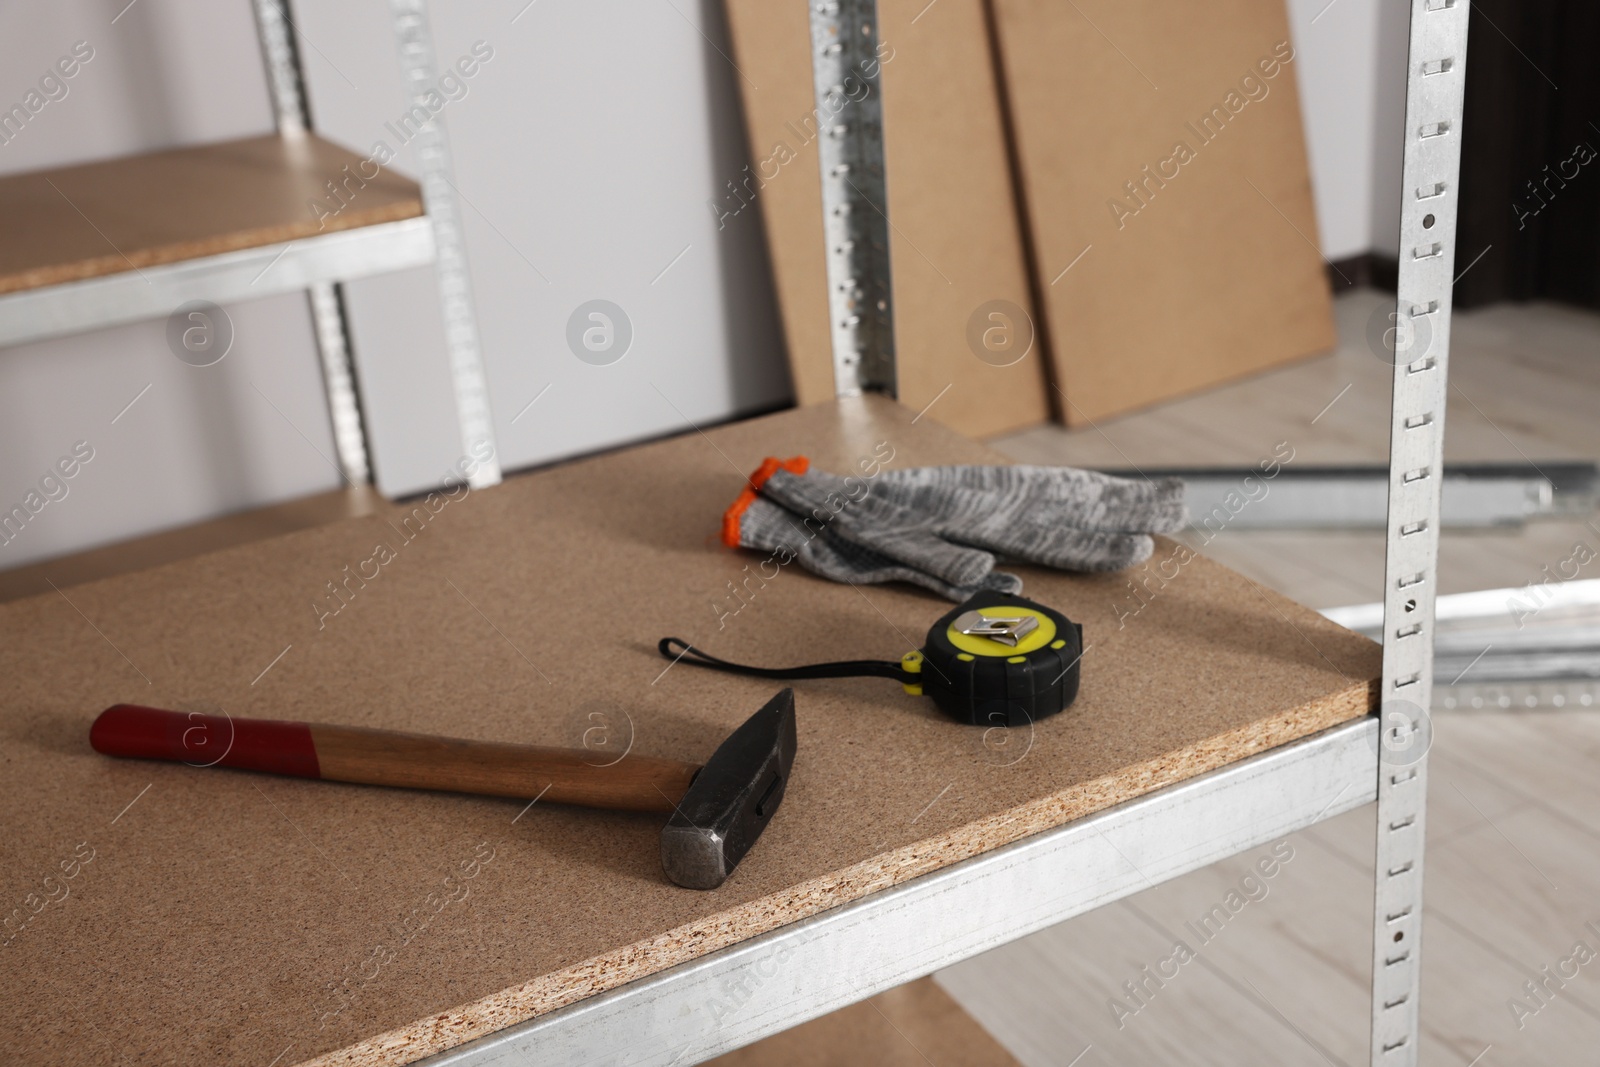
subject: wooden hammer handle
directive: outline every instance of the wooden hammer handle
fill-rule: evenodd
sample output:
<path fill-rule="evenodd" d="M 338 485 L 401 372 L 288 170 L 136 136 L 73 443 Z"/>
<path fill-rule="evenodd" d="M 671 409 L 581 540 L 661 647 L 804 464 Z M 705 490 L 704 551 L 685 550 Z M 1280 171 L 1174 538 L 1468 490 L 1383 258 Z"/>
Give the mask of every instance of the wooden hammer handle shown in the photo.
<path fill-rule="evenodd" d="M 124 704 L 104 710 L 91 727 L 91 745 L 106 755 L 174 760 L 201 767 L 218 766 L 345 782 L 512 797 L 634 811 L 673 811 L 699 768 L 693 764 L 632 754 L 606 766 L 602 754 L 585 751 L 444 738 L 382 730 L 168 711 Z"/>

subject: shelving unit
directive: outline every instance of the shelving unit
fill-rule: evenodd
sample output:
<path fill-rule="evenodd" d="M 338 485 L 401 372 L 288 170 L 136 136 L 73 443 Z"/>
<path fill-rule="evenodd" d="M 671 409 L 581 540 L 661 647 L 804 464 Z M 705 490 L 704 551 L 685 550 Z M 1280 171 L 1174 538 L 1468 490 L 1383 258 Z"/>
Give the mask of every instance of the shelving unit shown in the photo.
<path fill-rule="evenodd" d="M 1426 815 L 1426 715 L 1432 683 L 1440 471 L 1467 19 L 1467 0 L 1412 0 L 1398 316 L 1429 321 L 1432 344 L 1395 365 L 1380 717 L 1358 718 L 874 891 L 467 1043 L 425 1061 L 438 1067 L 497 1062 L 679 1064 L 704 1060 L 1143 889 L 1376 800 L 1379 836 L 1373 940 L 1373 1064 L 1385 1067 L 1417 1063 L 1422 837 Z M 351 470 L 361 429 L 335 280 L 395 266 L 373 252 L 383 240 L 412 240 L 413 255 L 438 267 L 464 443 L 487 432 L 485 393 L 442 132 L 436 124 L 422 146 L 423 179 L 416 186 L 396 179 L 342 229 L 310 234 L 281 207 L 300 203 L 303 180 L 350 157 L 310 134 L 282 0 L 255 0 L 281 129 L 275 137 L 90 166 L 13 179 L 20 195 L 81 194 L 111 218 L 138 173 L 154 195 L 169 194 L 161 175 L 186 151 L 189 170 L 229 175 L 229 198 L 252 181 L 270 194 L 244 211 L 219 203 L 166 220 L 142 204 L 105 235 L 127 238 L 122 268 L 82 234 L 66 235 L 67 211 L 53 205 L 15 261 L 0 264 L 0 334 L 24 337 L 24 309 L 80 300 L 78 318 L 28 336 L 47 336 L 164 312 L 172 304 L 123 295 L 129 310 L 115 310 L 109 295 L 167 279 L 169 300 L 202 298 L 240 283 L 309 288 L 342 457 Z M 871 297 L 866 318 L 851 298 L 835 302 L 835 357 L 842 392 L 893 392 L 893 335 L 884 315 L 892 305 L 887 256 L 866 256 L 884 228 L 847 198 L 833 198 L 827 240 L 839 251 L 830 282 Z M 810 0 L 814 42 L 830 59 L 816 64 L 819 95 L 837 69 L 835 42 L 858 42 L 877 21 L 873 0 Z M 432 62 L 420 0 L 391 0 L 412 96 L 429 84 Z M 843 165 L 883 176 L 882 130 L 863 130 L 844 140 L 852 155 L 824 161 L 824 183 Z M 619 575 L 647 565 L 637 536 L 618 542 Z M 153 822 L 145 846 L 170 849 L 171 819 Z M 344 544 L 323 544 L 327 560 L 351 558 Z M 837 122 L 881 122 L 846 110 Z M 463 568 L 486 557 L 463 550 Z M 588 528 L 570 535 L 595 544 Z M 326 571 L 319 557 L 303 573 Z"/>
<path fill-rule="evenodd" d="M 1378 829 L 1373 946 L 1371 1061 L 1374 1067 L 1414 1067 L 1418 1061 L 1421 895 L 1442 451 L 1469 0 L 1411 0 L 1400 266 L 1396 319 L 1427 320 L 1428 347 L 1396 353 L 1388 491 L 1385 633 L 1379 712 L 943 869 L 559 1010 L 425 1061 L 431 1067 L 465 1067 L 493 1062 L 679 1064 L 700 1062 L 1171 878 L 1375 800 Z M 885 171 L 879 81 L 859 61 L 876 38 L 876 0 L 810 0 L 816 99 L 836 94 L 845 71 L 867 83 L 839 113 L 820 153 L 837 393 L 895 393 L 887 221 L 862 187 L 882 192 Z M 738 1012 L 719 1017 L 709 1007 L 738 991 Z"/>
<path fill-rule="evenodd" d="M 220 304 L 302 290 L 308 292 L 342 474 L 353 485 L 370 481 L 371 468 L 338 282 L 433 264 L 438 275 L 465 455 L 480 441 L 494 443 L 442 128 L 436 117 L 418 135 L 422 183 L 364 164 L 365 158 L 313 134 L 285 0 L 253 0 L 278 128 L 275 134 L 21 174 L 0 179 L 7 239 L 0 247 L 0 347 L 170 315 L 185 302 L 202 300 Z M 431 44 L 422 0 L 391 0 L 409 98 L 426 92 L 434 77 Z M 307 202 L 331 202 L 327 185 L 358 176 L 344 193 L 346 206 L 318 218 Z M 473 477 L 474 487 L 496 483 L 501 474 L 492 458 Z"/>

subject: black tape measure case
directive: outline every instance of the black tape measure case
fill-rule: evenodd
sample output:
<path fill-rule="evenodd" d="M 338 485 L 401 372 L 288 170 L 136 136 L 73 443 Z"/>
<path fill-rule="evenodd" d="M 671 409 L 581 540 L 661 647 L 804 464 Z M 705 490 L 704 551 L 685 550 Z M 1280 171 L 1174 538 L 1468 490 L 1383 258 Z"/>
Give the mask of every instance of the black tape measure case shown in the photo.
<path fill-rule="evenodd" d="M 908 692 L 930 696 L 940 710 L 961 722 L 986 726 L 1018 726 L 1056 714 L 1071 706 L 1079 690 L 1082 628 L 1055 610 L 1012 593 L 981 592 L 941 618 L 930 630 L 924 648 L 903 657 L 902 668 L 918 680 L 905 683 Z"/>
<path fill-rule="evenodd" d="M 879 660 L 842 661 L 785 668 L 762 668 L 727 662 L 693 647 L 678 638 L 663 638 L 658 649 L 665 658 L 732 673 L 784 680 L 871 676 L 900 681 L 909 694 L 929 696 L 942 712 L 960 722 L 988 727 L 1024 725 L 1063 711 L 1072 704 L 1079 690 L 1082 628 L 1053 609 L 1014 594 L 985 591 L 972 597 L 934 623 L 923 648 L 906 654 L 898 663 Z"/>

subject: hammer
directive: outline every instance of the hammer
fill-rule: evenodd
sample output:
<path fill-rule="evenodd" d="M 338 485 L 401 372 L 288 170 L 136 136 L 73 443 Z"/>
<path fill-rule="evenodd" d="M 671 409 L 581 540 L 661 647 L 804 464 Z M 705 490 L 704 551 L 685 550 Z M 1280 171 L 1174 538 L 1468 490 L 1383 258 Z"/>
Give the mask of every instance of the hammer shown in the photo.
<path fill-rule="evenodd" d="M 169 711 L 127 704 L 114 705 L 99 715 L 89 731 L 92 748 L 106 755 L 179 761 L 198 767 L 218 766 L 332 781 L 554 801 L 604 809 L 672 813 L 661 835 L 661 860 L 666 875 L 679 886 L 713 890 L 726 879 L 754 843 L 781 802 L 797 748 L 793 692 L 785 688 L 727 737 L 703 766 L 637 754 L 603 767 L 588 762 L 588 751 L 446 738 L 383 730 Z"/>

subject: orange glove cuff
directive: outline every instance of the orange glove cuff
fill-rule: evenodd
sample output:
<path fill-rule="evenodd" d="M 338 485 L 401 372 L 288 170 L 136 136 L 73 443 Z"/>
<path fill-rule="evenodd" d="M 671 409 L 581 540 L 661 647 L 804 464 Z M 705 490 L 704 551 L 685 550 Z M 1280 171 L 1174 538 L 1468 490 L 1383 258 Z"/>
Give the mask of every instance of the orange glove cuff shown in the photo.
<path fill-rule="evenodd" d="M 756 499 L 759 491 L 769 478 L 780 469 L 799 475 L 805 474 L 809 468 L 809 459 L 802 455 L 783 460 L 768 456 L 749 478 L 746 486 L 736 501 L 724 513 L 722 524 L 722 541 L 731 548 L 740 548 L 740 521 L 744 513 Z"/>

